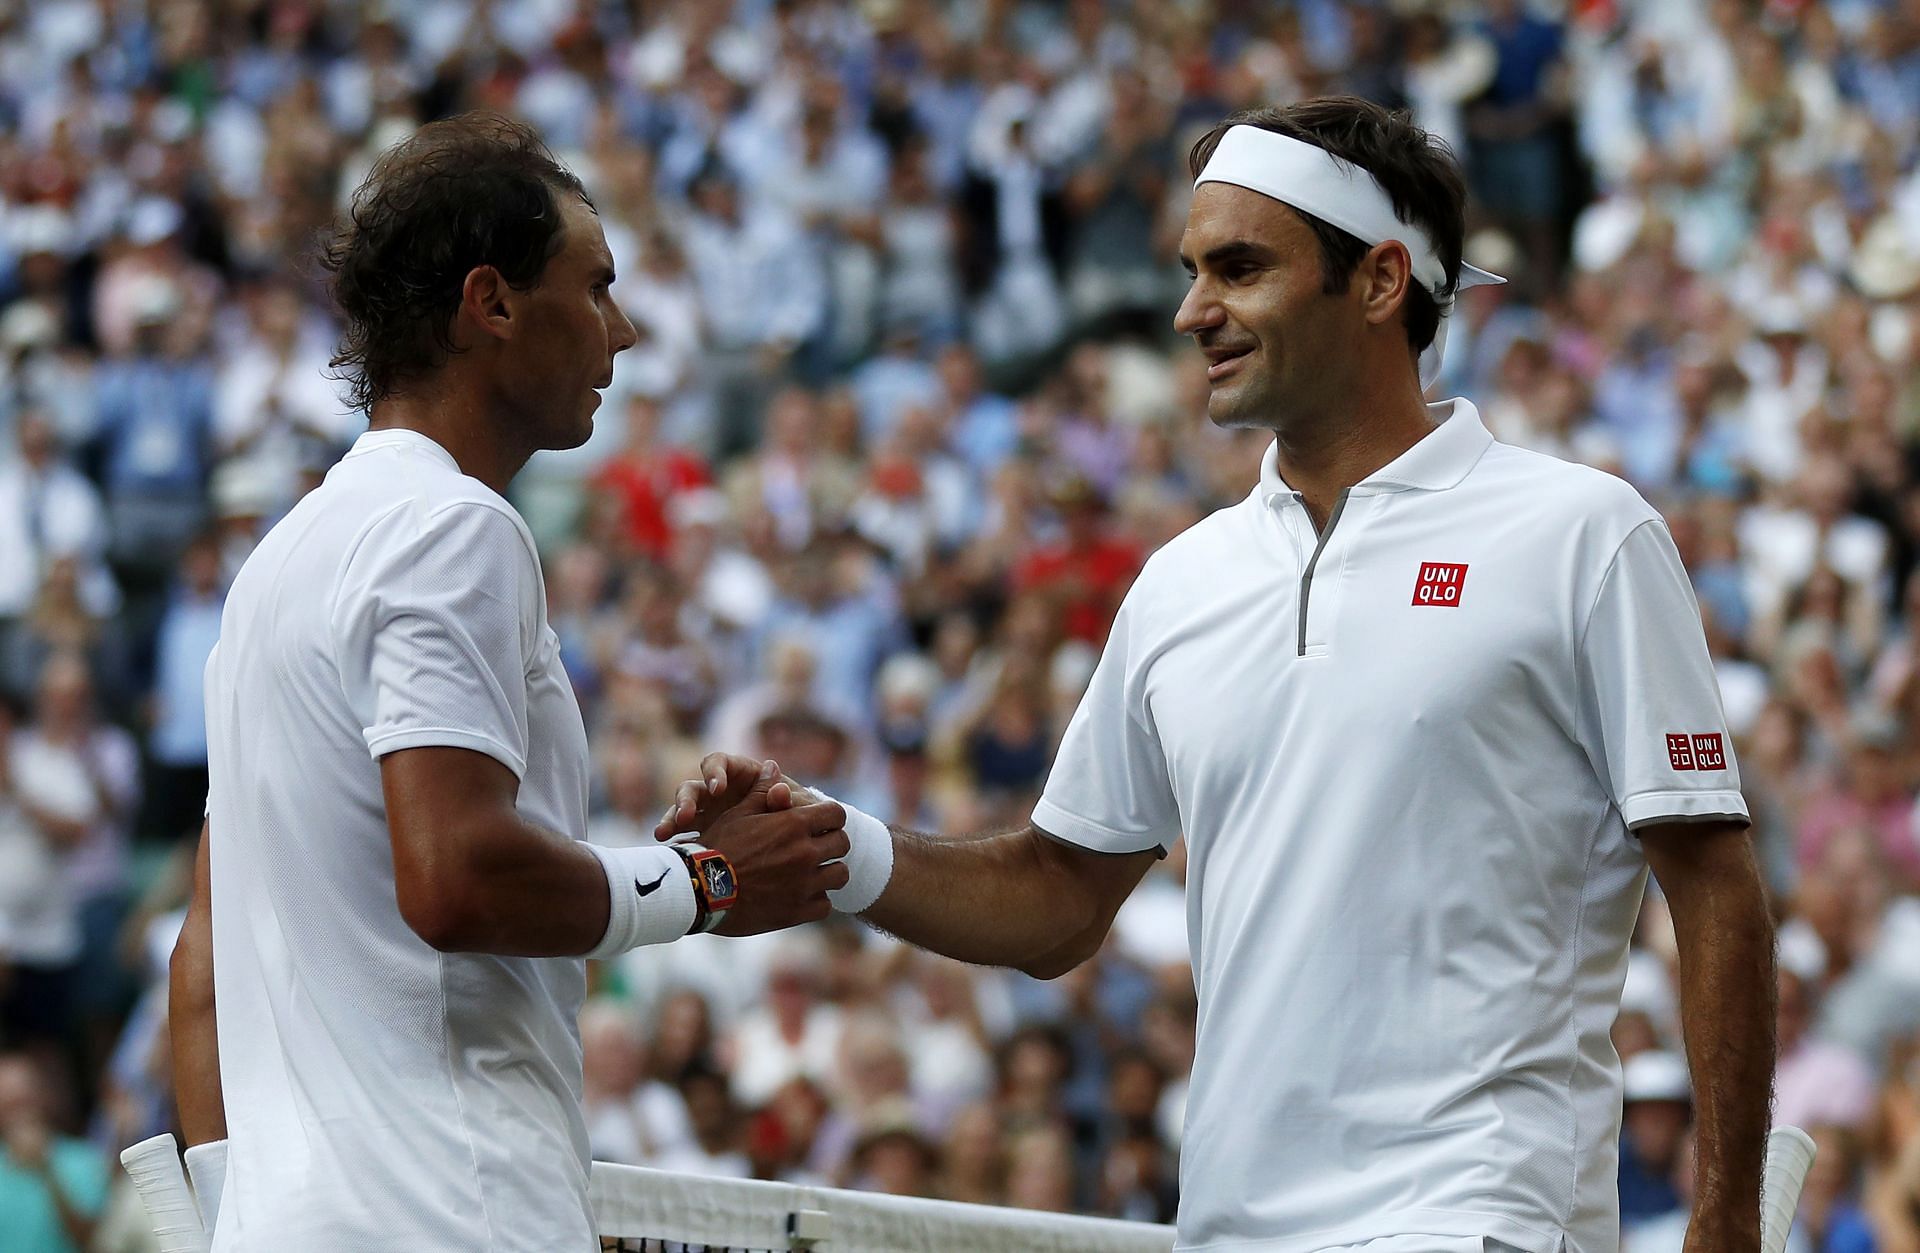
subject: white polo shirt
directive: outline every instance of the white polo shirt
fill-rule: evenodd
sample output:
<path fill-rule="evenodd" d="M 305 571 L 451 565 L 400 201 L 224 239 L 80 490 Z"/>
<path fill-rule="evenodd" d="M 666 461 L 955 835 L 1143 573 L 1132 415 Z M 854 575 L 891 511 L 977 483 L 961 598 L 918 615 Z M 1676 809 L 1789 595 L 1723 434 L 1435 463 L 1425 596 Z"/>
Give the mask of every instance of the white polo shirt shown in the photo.
<path fill-rule="evenodd" d="M 1441 425 L 1400 458 L 1345 493 L 1320 535 L 1269 453 L 1258 489 L 1165 545 L 1133 584 L 1032 819 L 1046 833 L 1097 850 L 1127 853 L 1189 840 L 1188 920 L 1199 1000 L 1199 1034 L 1182 1149 L 1180 1249 L 1300 1253 L 1398 1235 L 1492 1238 L 1535 1253 L 1617 1250 L 1618 1062 L 1609 1040 L 1647 866 L 1630 827 L 1664 820 L 1746 816 L 1694 596 L 1663 521 L 1623 480 L 1494 442 L 1467 401 L 1432 407 Z"/>
<path fill-rule="evenodd" d="M 437 953 L 399 915 L 378 758 L 403 747 L 466 747 L 498 759 L 519 776 L 518 811 L 554 833 L 585 832 L 588 783 L 585 730 L 546 618 L 541 574 L 531 536 L 511 506 L 418 432 L 370 431 L 265 538 L 240 572 L 225 604 L 220 645 L 207 665 L 213 936 L 221 1076 L 232 1149 L 214 1250 L 485 1249 L 499 1251 L 596 1250 L 587 1198 L 587 1141 L 580 1108 L 581 1055 L 575 1020 L 585 987 L 583 961 Z"/>

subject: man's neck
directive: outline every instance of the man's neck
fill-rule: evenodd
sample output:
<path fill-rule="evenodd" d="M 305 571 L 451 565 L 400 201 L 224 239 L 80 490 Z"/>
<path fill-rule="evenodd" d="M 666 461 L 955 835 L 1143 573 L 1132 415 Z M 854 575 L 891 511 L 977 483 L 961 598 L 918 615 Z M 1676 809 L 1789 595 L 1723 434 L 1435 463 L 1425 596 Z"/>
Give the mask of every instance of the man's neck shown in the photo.
<path fill-rule="evenodd" d="M 453 385 L 436 388 L 432 393 L 395 395 L 377 403 L 370 414 L 369 430 L 408 429 L 424 435 L 446 450 L 463 472 L 504 496 L 509 483 L 530 457 L 532 452 L 505 438 L 501 423 L 469 388 Z"/>
<path fill-rule="evenodd" d="M 1323 528 L 1340 494 L 1397 459 L 1435 428 L 1420 394 L 1403 392 L 1389 396 L 1355 396 L 1336 413 L 1321 413 L 1276 430 L 1279 474 L 1300 495 L 1317 529 Z"/>

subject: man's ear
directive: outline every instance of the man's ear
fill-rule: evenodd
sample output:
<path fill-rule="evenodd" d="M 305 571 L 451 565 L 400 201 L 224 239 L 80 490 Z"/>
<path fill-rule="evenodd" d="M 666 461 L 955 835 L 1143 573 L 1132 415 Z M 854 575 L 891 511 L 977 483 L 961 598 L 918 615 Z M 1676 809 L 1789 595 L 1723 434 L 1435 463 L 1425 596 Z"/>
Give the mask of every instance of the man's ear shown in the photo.
<path fill-rule="evenodd" d="M 1356 279 L 1360 291 L 1363 315 L 1369 324 L 1382 325 L 1393 319 L 1404 305 L 1413 279 L 1411 257 L 1405 245 L 1398 241 L 1388 240 L 1374 246 L 1362 260 Z"/>
<path fill-rule="evenodd" d="M 469 271 L 462 285 L 460 304 L 455 316 L 455 341 L 511 338 L 515 332 L 517 294 L 495 267 L 483 265 Z"/>

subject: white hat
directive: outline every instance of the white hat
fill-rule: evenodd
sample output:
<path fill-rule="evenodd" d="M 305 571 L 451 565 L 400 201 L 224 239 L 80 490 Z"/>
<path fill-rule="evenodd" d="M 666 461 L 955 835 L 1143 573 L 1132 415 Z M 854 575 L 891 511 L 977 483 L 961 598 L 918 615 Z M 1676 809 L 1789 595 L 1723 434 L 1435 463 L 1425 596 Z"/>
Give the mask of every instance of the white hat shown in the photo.
<path fill-rule="evenodd" d="M 1828 965 L 1828 954 L 1825 944 L 1806 919 L 1794 918 L 1782 923 L 1777 934 L 1777 961 L 1780 969 L 1797 977 L 1804 983 L 1817 984 L 1825 975 Z"/>
<path fill-rule="evenodd" d="M 1624 1066 L 1624 1102 L 1691 1102 L 1690 1080 L 1684 1060 L 1672 1053 L 1657 1049 L 1636 1054 Z"/>
<path fill-rule="evenodd" d="M 170 321 L 180 312 L 183 302 L 179 285 L 169 277 L 158 273 L 139 276 L 128 285 L 127 301 L 129 310 L 136 325 L 164 324 Z"/>
<path fill-rule="evenodd" d="M 1848 265 L 1848 276 L 1856 288 L 1869 299 L 1887 301 L 1903 299 L 1920 287 L 1920 244 L 1897 210 L 1891 210 L 1871 223 L 1855 247 Z"/>
<path fill-rule="evenodd" d="M 124 232 L 129 241 L 140 246 L 155 244 L 175 234 L 181 227 L 184 217 L 182 210 L 175 202 L 163 197 L 150 195 L 137 200 L 128 212 Z"/>
<path fill-rule="evenodd" d="M 940 681 L 940 671 L 932 661 L 918 653 L 901 652 L 888 659 L 879 670 L 876 686 L 883 698 L 927 701 L 936 694 Z"/>
<path fill-rule="evenodd" d="M 21 300 L 8 307 L 4 315 L 0 315 L 0 350 L 13 351 L 46 346 L 58 340 L 61 331 L 54 314 L 38 301 Z"/>
<path fill-rule="evenodd" d="M 20 206 L 8 213 L 5 219 L 5 234 L 7 245 L 19 256 L 42 254 L 65 255 L 72 250 L 75 232 L 70 216 L 55 206 L 42 204 Z"/>
<path fill-rule="evenodd" d="M 676 530 L 692 526 L 706 526 L 717 527 L 723 525 L 729 517 L 729 507 L 725 496 L 718 490 L 711 488 L 697 488 L 674 495 L 668 506 L 668 519 Z"/>
<path fill-rule="evenodd" d="M 1776 292 L 1761 299 L 1753 310 L 1751 320 L 1756 331 L 1763 336 L 1786 335 L 1804 335 L 1807 330 L 1806 313 L 1799 300 L 1790 293 Z"/>
<path fill-rule="evenodd" d="M 1664 1027 L 1673 1021 L 1676 1005 L 1671 979 L 1664 964 L 1658 956 L 1644 949 L 1635 949 L 1630 951 L 1621 997 L 1621 1011 L 1643 1013 L 1658 1027 Z"/>

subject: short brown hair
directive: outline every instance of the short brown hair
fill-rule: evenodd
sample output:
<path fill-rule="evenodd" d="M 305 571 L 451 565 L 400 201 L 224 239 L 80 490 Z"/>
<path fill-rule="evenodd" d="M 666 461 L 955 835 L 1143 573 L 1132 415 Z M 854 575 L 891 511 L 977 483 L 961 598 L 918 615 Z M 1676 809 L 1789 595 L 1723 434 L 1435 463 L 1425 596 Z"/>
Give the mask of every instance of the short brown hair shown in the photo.
<path fill-rule="evenodd" d="M 1357 96 L 1333 96 L 1235 113 L 1212 128 L 1196 142 L 1187 157 L 1191 176 L 1197 179 L 1228 129 L 1237 125 L 1257 126 L 1320 147 L 1369 172 L 1391 199 L 1397 218 L 1426 232 L 1444 266 L 1446 278 L 1441 292 L 1430 293 L 1417 282 L 1411 283 L 1405 304 L 1408 344 L 1416 356 L 1431 344 L 1438 327 L 1440 304 L 1451 300 L 1457 287 L 1465 229 L 1465 186 L 1454 157 L 1445 144 L 1414 124 L 1406 110 L 1390 110 Z M 1323 289 L 1329 295 L 1346 292 L 1354 270 L 1371 246 L 1343 230 L 1302 211 L 1321 245 Z"/>
<path fill-rule="evenodd" d="M 522 290 L 536 286 L 548 259 L 562 246 L 559 196 L 574 195 L 591 206 L 578 178 L 558 163 L 532 128 L 496 114 L 475 111 L 426 125 L 379 157 L 322 249 L 320 261 L 347 329 L 330 364 L 348 384 L 351 403 L 365 411 L 452 354 L 451 325 L 467 274 L 477 266 L 494 266 L 510 286 Z"/>

